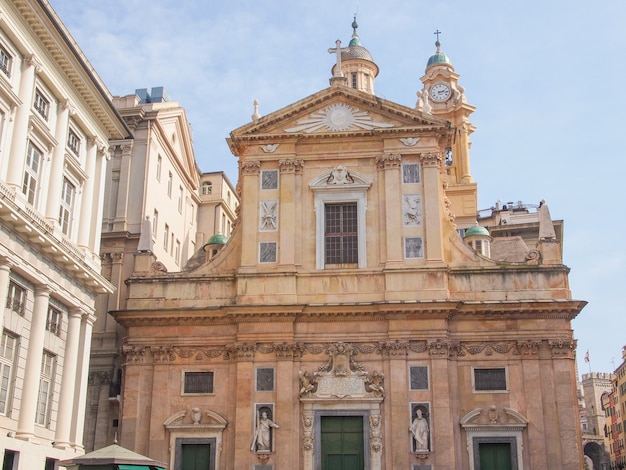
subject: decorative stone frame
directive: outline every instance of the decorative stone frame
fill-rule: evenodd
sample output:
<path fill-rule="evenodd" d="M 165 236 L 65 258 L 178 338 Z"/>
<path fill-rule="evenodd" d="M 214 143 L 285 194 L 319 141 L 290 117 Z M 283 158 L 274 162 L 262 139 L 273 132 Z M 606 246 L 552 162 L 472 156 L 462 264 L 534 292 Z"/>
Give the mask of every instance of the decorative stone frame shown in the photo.
<path fill-rule="evenodd" d="M 325 269 L 325 239 L 324 235 L 325 213 L 325 204 L 332 203 L 344 203 L 357 202 L 358 256 L 357 268 L 363 268 L 367 266 L 366 245 L 366 226 L 367 192 L 372 183 L 370 179 L 341 167 L 345 171 L 349 178 L 338 183 L 332 177 L 339 167 L 335 167 L 334 169 L 326 172 L 317 177 L 310 183 L 309 187 L 315 194 L 314 207 L 316 219 L 316 269 Z"/>
<path fill-rule="evenodd" d="M 166 432 L 169 436 L 169 450 L 170 448 L 169 468 L 173 470 L 180 470 L 180 460 L 177 467 L 177 458 L 180 454 L 180 446 L 183 442 L 197 444 L 207 443 L 215 445 L 215 470 L 219 470 L 222 468 L 220 462 L 222 448 L 223 432 L 227 425 L 227 420 L 215 412 L 208 410 L 201 411 L 201 420 L 195 424 L 192 417 L 187 418 L 187 410 L 182 410 L 169 417 L 164 423 Z"/>
<path fill-rule="evenodd" d="M 511 443 L 512 470 L 524 470 L 523 459 L 523 432 L 529 422 L 521 413 L 509 408 L 503 408 L 499 410 L 494 406 L 487 409 L 477 408 L 466 414 L 459 422 L 466 433 L 467 439 L 467 448 L 469 455 L 469 470 L 475 470 L 480 468 L 479 443 Z"/>

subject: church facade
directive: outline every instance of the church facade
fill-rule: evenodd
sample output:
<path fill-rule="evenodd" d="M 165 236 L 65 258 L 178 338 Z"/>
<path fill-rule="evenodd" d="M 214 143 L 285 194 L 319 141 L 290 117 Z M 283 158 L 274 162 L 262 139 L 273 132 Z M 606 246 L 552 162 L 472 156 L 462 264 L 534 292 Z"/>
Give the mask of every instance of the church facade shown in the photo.
<path fill-rule="evenodd" d="M 239 216 L 228 244 L 210 252 L 197 269 L 165 274 L 153 268 L 158 261 L 151 252 L 136 253 L 125 309 L 111 312 L 128 333 L 122 347 L 123 367 L 119 444 L 169 464 L 171 469 L 409 469 L 413 470 L 531 468 L 580 469 L 582 457 L 571 322 L 586 303 L 572 298 L 560 246 L 546 204 L 539 208 L 539 232 L 532 247 L 522 240 L 495 239 L 477 223 L 477 186 L 470 173 L 471 107 L 449 58 L 438 48 L 427 64 L 417 105 L 408 107 L 376 97 L 373 84 L 379 68 L 358 37 L 356 21 L 349 46 L 330 48 L 336 60 L 328 88 L 264 117 L 254 114 L 251 122 L 233 131 L 227 143 L 239 161 Z M 498 243 L 522 254 L 516 257 L 493 258 Z"/>

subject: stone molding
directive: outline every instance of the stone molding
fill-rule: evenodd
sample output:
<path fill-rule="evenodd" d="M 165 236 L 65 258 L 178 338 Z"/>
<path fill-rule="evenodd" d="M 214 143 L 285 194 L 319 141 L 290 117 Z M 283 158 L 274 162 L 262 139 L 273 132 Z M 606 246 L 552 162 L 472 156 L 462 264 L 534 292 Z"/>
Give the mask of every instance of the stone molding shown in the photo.
<path fill-rule="evenodd" d="M 396 169 L 400 167 L 402 158 L 400 154 L 390 153 L 377 158 L 376 162 L 378 169 L 384 170 L 391 169 Z"/>
<path fill-rule="evenodd" d="M 279 167 L 281 173 L 302 173 L 304 165 L 304 160 L 300 159 L 282 159 L 278 161 Z"/>
<path fill-rule="evenodd" d="M 492 341 L 454 341 L 444 338 L 434 338 L 421 340 L 387 341 L 368 343 L 349 343 L 351 366 L 359 370 L 359 365 L 353 361 L 352 356 L 359 354 L 370 355 L 375 354 L 390 360 L 408 360 L 413 353 L 421 354 L 426 353 L 433 358 L 446 358 L 474 356 L 512 355 L 530 359 L 537 358 L 541 351 L 545 351 L 555 358 L 574 358 L 577 340 L 553 338 Z M 314 355 L 328 354 L 331 349 L 342 343 L 303 343 L 299 342 L 265 343 L 238 342 L 210 347 L 206 346 L 174 346 L 152 345 L 136 346 L 126 345 L 121 348 L 124 363 L 161 363 L 192 359 L 196 361 L 221 357 L 226 361 L 254 361 L 257 355 L 274 355 L 277 360 L 299 361 L 306 355 Z M 319 371 L 329 370 L 330 359 L 325 365 L 320 367 Z M 371 382 L 371 377 L 366 377 L 366 381 Z M 366 375 L 365 370 L 360 371 Z"/>
<path fill-rule="evenodd" d="M 261 164 L 260 161 L 256 160 L 257 161 L 242 161 L 240 164 L 240 169 L 242 174 L 249 175 L 254 175 L 259 173 Z"/>

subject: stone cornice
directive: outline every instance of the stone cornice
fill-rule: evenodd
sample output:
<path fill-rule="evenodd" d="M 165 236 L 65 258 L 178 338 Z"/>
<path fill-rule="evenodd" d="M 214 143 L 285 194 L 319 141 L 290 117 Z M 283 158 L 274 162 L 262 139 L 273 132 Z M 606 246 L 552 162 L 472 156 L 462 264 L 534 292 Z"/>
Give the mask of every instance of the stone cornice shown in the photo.
<path fill-rule="evenodd" d="M 376 355 L 389 360 L 399 359 L 406 360 L 416 357 L 428 356 L 434 359 L 440 358 L 506 356 L 516 356 L 520 359 L 537 359 L 550 357 L 554 359 L 573 359 L 576 346 L 576 340 L 565 338 L 518 339 L 494 341 L 459 341 L 452 338 L 435 337 L 428 339 L 414 339 L 403 341 L 384 341 L 363 343 L 349 342 L 355 354 L 368 355 Z M 199 345 L 151 345 L 139 344 L 122 346 L 121 351 L 124 364 L 152 364 L 191 361 L 196 364 L 200 361 L 221 358 L 226 361 L 253 361 L 261 356 L 273 355 L 276 360 L 299 360 L 309 355 L 318 356 L 326 353 L 334 343 L 280 342 L 254 342 L 240 341 L 218 345 L 207 346 Z"/>

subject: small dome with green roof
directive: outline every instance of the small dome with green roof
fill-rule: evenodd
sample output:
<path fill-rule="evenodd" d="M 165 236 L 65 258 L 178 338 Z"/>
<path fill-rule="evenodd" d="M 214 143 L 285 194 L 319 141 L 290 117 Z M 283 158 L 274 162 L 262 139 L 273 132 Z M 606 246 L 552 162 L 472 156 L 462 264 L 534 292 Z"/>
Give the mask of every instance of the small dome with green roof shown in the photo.
<path fill-rule="evenodd" d="M 437 38 L 436 44 L 435 42 L 436 48 L 436 53 L 429 58 L 427 63 L 426 70 L 432 66 L 437 65 L 448 65 L 452 67 L 452 64 L 450 59 L 446 54 L 442 52 L 440 48 L 441 44 Z M 435 34 L 439 35 L 439 30 Z"/>
<path fill-rule="evenodd" d="M 358 59 L 364 59 L 373 62 L 373 59 L 370 53 L 366 48 L 362 46 L 360 39 L 357 33 L 358 24 L 355 17 L 353 22 L 351 26 L 353 29 L 353 33 L 351 39 L 349 43 L 348 48 L 342 50 L 341 55 L 341 60 Z"/>
<path fill-rule="evenodd" d="M 490 236 L 489 231 L 484 227 L 477 225 L 475 225 L 465 230 L 465 234 L 464 237 L 477 236 Z"/>
<path fill-rule="evenodd" d="M 226 244 L 227 240 L 227 237 L 219 233 L 215 233 L 209 240 L 206 244 L 207 245 L 222 245 Z"/>

